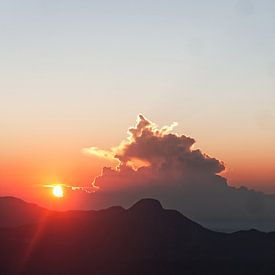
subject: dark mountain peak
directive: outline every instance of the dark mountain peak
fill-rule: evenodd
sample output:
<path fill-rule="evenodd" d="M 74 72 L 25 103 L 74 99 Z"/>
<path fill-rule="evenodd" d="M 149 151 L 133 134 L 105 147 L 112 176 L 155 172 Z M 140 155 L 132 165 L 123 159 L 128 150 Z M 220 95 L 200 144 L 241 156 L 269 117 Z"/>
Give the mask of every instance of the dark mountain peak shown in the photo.
<path fill-rule="evenodd" d="M 21 199 L 14 197 L 9 196 L 11 197 L 0 197 L 0 219 L 1 223 L 0 227 L 15 227 L 27 224 L 38 222 L 42 216 L 47 210 L 36 205 L 37 204 L 28 203 Z"/>
<path fill-rule="evenodd" d="M 4 208 L 13 207 L 22 207 L 35 208 L 44 209 L 36 204 L 27 202 L 19 198 L 11 196 L 2 196 L 4 197 L 0 197 L 0 207 L 6 207 Z"/>
<path fill-rule="evenodd" d="M 244 269 L 249 274 L 274 274 L 275 233 L 262 233 L 256 230 L 240 231 L 232 234 L 220 233 L 208 230 L 184 216 L 179 211 L 163 209 L 159 201 L 149 198 L 140 200 L 127 210 L 121 207 L 113 207 L 98 211 L 92 211 L 43 212 L 43 208 L 27 203 L 19 199 L 9 197 L 0 199 L 0 273 L 5 274 L 42 274 L 45 270 L 45 262 L 52 274 L 168 274 L 225 274 L 243 274 Z M 7 207 L 1 207 L 3 201 L 9 202 Z M 35 245 L 29 250 L 31 242 L 35 239 Z M 22 206 L 13 207 L 11 201 Z M 26 260 L 26 251 L 30 251 Z M 242 262 L 243 268 L 239 269 Z M 252 265 L 256 263 L 256 268 Z"/>
<path fill-rule="evenodd" d="M 142 199 L 136 203 L 130 208 L 129 207 L 129 211 L 134 212 L 160 212 L 164 209 L 163 208 L 161 204 L 158 200 L 150 198 L 144 198 L 146 199 Z"/>
<path fill-rule="evenodd" d="M 0 203 L 16 203 L 21 204 L 25 203 L 23 200 L 15 197 L 9 196 L 3 196 L 5 197 L 0 197 Z"/>

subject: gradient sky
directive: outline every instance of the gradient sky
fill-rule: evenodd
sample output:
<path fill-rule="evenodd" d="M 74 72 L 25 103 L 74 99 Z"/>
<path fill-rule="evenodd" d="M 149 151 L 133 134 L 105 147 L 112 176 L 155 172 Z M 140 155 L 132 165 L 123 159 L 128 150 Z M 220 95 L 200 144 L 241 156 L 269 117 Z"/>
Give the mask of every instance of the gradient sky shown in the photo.
<path fill-rule="evenodd" d="M 125 137 L 126 129 L 135 123 L 136 116 L 141 113 L 161 126 L 177 121 L 179 125 L 175 131 L 196 138 L 196 147 L 225 162 L 227 169 L 225 174 L 231 185 L 244 185 L 268 192 L 275 192 L 275 109 L 275 2 L 271 0 L 255 1 L 149 1 L 98 1 L 42 0 L 10 1 L 0 0 L 0 95 L 1 154 L 0 161 L 0 195 L 12 194 L 35 198 L 38 185 L 60 181 L 66 184 L 87 185 L 99 174 L 102 166 L 108 164 L 103 160 L 81 154 L 81 148 L 95 146 L 107 149 L 118 144 Z"/>

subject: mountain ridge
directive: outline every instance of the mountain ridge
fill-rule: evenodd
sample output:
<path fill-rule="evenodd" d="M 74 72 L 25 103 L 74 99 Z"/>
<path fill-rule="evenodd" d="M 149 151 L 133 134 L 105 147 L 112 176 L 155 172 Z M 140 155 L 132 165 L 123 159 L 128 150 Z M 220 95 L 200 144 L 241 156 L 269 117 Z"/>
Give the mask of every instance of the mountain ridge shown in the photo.
<path fill-rule="evenodd" d="M 47 210 L 42 214 L 36 222 L 29 218 L 30 223 L 16 227 L 6 227 L 0 226 L 0 252 L 2 256 L 0 260 L 0 274 L 142 274 L 203 274 L 222 274 L 229 271 L 235 274 L 274 274 L 275 268 L 275 232 L 265 233 L 256 230 L 242 231 L 229 234 L 212 231 L 189 219 L 176 210 L 164 209 L 157 200 L 147 198 L 139 201 L 127 209 L 117 206 L 97 211 L 70 211 L 60 212 Z M 26 204 L 26 208 L 37 210 L 37 206 Z M 3 210 L 3 200 L 0 199 L 0 205 Z"/>

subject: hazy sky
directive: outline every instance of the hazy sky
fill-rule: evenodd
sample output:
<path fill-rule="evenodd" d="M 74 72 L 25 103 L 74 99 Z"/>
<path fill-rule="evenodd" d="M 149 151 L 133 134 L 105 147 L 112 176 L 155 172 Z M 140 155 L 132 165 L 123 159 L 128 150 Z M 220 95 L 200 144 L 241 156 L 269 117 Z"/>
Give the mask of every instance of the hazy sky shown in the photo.
<path fill-rule="evenodd" d="M 246 0 L 240 1 L 142 1 L 109 1 L 11 0 L 0 0 L 0 112 L 1 138 L 0 177 L 1 183 L 0 194 L 16 193 L 18 189 L 34 194 L 33 185 L 58 180 L 79 184 L 89 184 L 100 171 L 103 161 L 93 157 L 87 157 L 80 152 L 82 148 L 92 146 L 108 148 L 118 144 L 124 138 L 127 128 L 134 124 L 137 115 L 141 113 L 161 126 L 176 121 L 180 124 L 175 131 L 194 137 L 197 141 L 196 146 L 212 156 L 224 161 L 227 168 L 226 175 L 232 185 L 246 185 L 262 190 L 275 192 L 275 109 L 275 2 L 271 0 L 253 1 Z"/>

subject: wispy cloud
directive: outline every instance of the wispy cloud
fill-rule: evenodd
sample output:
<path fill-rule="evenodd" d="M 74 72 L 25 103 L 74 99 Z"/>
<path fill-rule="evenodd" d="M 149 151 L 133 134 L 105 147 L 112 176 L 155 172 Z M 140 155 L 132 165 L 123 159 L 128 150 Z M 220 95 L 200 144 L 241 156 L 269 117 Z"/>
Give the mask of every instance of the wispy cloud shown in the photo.
<path fill-rule="evenodd" d="M 90 148 L 85 148 L 81 151 L 85 154 L 88 154 L 93 155 L 98 157 L 107 159 L 112 160 L 116 159 L 115 158 L 115 153 L 113 151 L 100 149 L 96 147 L 88 147 Z"/>
<path fill-rule="evenodd" d="M 61 186 L 65 189 L 70 189 L 68 190 L 76 191 L 78 190 L 83 191 L 87 193 L 94 193 L 98 188 L 94 186 L 74 186 L 63 184 L 58 183 L 56 184 L 46 184 L 41 186 L 45 188 L 49 188 L 51 189 L 55 187 L 57 185 Z"/>

